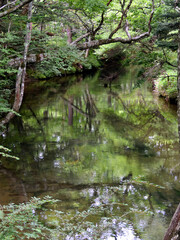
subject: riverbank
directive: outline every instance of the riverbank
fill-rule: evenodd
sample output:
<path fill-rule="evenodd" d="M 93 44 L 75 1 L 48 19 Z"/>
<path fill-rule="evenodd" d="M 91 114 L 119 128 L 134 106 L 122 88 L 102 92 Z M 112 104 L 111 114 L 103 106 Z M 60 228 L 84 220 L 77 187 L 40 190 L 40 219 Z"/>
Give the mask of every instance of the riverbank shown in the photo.
<path fill-rule="evenodd" d="M 119 74 L 123 72 L 125 68 L 137 65 L 139 69 L 137 73 L 138 77 L 137 86 L 138 87 L 146 80 L 149 82 L 150 88 L 158 93 L 158 95 L 163 97 L 168 101 L 175 103 L 177 95 L 176 78 L 173 70 L 167 67 L 162 60 L 161 52 L 157 51 L 150 51 L 153 47 L 153 43 L 148 46 L 149 51 L 145 44 L 138 43 L 131 46 L 125 47 L 120 44 L 113 46 L 91 51 L 89 51 L 89 55 L 86 57 L 80 52 L 73 48 L 72 51 L 61 51 L 45 57 L 38 61 L 28 63 L 27 73 L 25 82 L 25 86 L 30 84 L 32 82 L 41 82 L 41 84 L 37 84 L 39 89 L 36 89 L 36 84 L 32 84 L 35 92 L 40 91 L 40 85 L 44 89 L 49 87 L 54 92 L 56 92 L 59 86 L 68 85 L 66 76 L 73 76 L 70 81 L 80 81 L 84 75 L 100 70 L 102 73 L 100 77 L 103 79 L 102 84 L 106 87 L 111 86 L 112 82 L 117 78 Z M 15 81 L 15 77 L 11 76 L 11 80 L 6 81 L 5 86 L 4 84 L 0 85 L 0 92 L 2 92 L 0 99 L 0 116 L 4 116 L 5 113 L 11 110 L 9 101 Z M 78 76 L 74 79 L 74 74 Z M 56 77 L 58 80 L 53 81 Z M 120 65 L 121 67 L 121 71 L 119 71 Z M 61 75 L 61 81 L 59 82 L 60 77 Z"/>
<path fill-rule="evenodd" d="M 165 50 L 162 51 L 161 49 L 155 48 L 155 40 L 143 42 L 133 45 L 125 50 L 126 57 L 123 61 L 125 66 L 128 65 L 135 65 L 139 66 L 139 74 L 138 72 L 139 79 L 143 80 L 140 82 L 148 81 L 154 92 L 155 90 L 159 97 L 163 97 L 167 101 L 174 104 L 177 104 L 177 68 L 176 64 L 177 60 L 177 53 L 167 51 L 165 54 Z"/>
<path fill-rule="evenodd" d="M 177 71 L 170 68 L 164 68 L 163 64 L 161 63 L 156 63 L 155 65 L 151 67 L 146 69 L 142 76 L 143 77 L 150 82 L 151 82 L 152 86 L 152 90 L 156 92 L 159 97 L 163 97 L 166 101 L 175 104 L 177 104 Z"/>

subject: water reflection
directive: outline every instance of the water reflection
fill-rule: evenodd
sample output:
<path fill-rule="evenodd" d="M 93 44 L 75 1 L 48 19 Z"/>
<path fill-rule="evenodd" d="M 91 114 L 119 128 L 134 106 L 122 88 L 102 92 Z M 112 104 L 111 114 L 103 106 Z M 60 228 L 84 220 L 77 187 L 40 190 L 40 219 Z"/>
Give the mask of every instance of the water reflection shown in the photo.
<path fill-rule="evenodd" d="M 2 145 L 9 147 L 13 150 L 13 154 L 20 157 L 20 161 L 2 159 L 2 166 L 0 167 L 1 191 L 4 197 L 0 199 L 1 203 L 26 201 L 31 196 L 43 196 L 48 194 L 63 201 L 57 207 L 64 211 L 72 211 L 73 216 L 75 209 L 84 210 L 88 207 L 106 204 L 113 206 L 112 202 L 125 203 L 136 209 L 149 210 L 153 213 L 153 217 L 143 217 L 135 213 L 125 216 L 128 222 L 115 218 L 111 219 L 111 225 L 103 218 L 97 221 L 99 225 L 105 227 L 99 239 L 153 239 L 154 232 L 149 231 L 158 223 L 160 240 L 166 227 L 165 221 L 169 220 L 178 203 L 180 190 L 179 183 L 180 179 L 177 122 L 175 111 L 148 90 L 147 84 L 143 84 L 140 88 L 136 88 L 135 72 L 128 72 L 118 77 L 105 87 L 98 73 L 75 82 L 69 86 L 60 86 L 52 89 L 48 87 L 36 86 L 36 91 L 42 94 L 32 94 L 31 89 L 28 90 L 22 111 L 22 118 L 16 118 L 9 126 L 5 135 L 1 139 Z M 146 180 L 165 187 L 165 189 L 161 189 L 150 186 L 136 186 L 132 184 L 127 184 L 127 180 L 141 176 Z M 127 209 L 113 208 L 114 216 L 123 216 Z M 78 236 L 77 235 L 75 239 L 84 239 Z M 86 234 L 93 231 L 87 229 Z M 121 190 L 114 188 L 121 186 Z M 108 229 L 107 224 L 112 226 Z M 109 189 L 113 187 L 113 192 Z"/>

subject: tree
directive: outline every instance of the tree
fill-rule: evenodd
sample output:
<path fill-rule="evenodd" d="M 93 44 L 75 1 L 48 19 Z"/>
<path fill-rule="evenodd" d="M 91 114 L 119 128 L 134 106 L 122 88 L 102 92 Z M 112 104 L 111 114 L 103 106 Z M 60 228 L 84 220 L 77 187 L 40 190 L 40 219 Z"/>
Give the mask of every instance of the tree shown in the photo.
<path fill-rule="evenodd" d="M 179 204 L 172 218 L 171 222 L 165 235 L 163 240 L 169 240 L 174 239 L 178 240 L 180 239 L 179 232 L 180 228 L 179 224 L 180 220 L 180 204 Z"/>
<path fill-rule="evenodd" d="M 160 23 L 158 28 L 157 31 L 157 35 L 160 41 L 159 42 L 159 46 L 169 48 L 174 51 L 177 50 L 178 54 L 177 59 L 177 73 L 178 71 L 177 78 L 177 86 L 178 94 L 177 99 L 178 107 L 177 111 L 178 119 L 178 124 L 179 140 L 180 138 L 180 2 L 177 0 L 167 0 L 166 2 L 165 9 L 166 15 L 165 13 L 162 17 L 162 23 Z"/>
<path fill-rule="evenodd" d="M 15 112 L 19 112 L 19 110 L 21 106 L 24 94 L 25 78 L 26 74 L 27 56 L 30 43 L 31 39 L 32 23 L 30 22 L 32 15 L 32 7 L 33 5 L 32 0 L 28 5 L 28 20 L 26 24 L 26 33 L 24 43 L 24 50 L 23 59 L 19 66 L 16 79 L 15 96 L 13 107 L 12 110 L 14 111 L 9 112 L 6 117 L 2 120 L 0 124 L 3 125 L 7 123 L 15 116 Z"/>
<path fill-rule="evenodd" d="M 4 11 L 0 12 L 0 18 L 1 18 L 13 12 L 14 12 L 25 5 L 33 1 L 34 0 L 29 0 L 17 1 L 19 0 L 11 1 L 9 2 L 8 0 L 6 4 L 4 0 L 1 0 L 0 2 L 1 8 L 0 6 L 0 11 L 2 10 Z M 8 8 L 7 10 L 3 10 L 7 8 Z"/>
<path fill-rule="evenodd" d="M 95 48 L 101 45 L 106 44 L 119 42 L 125 44 L 129 44 L 140 40 L 149 36 L 151 31 L 151 23 L 153 18 L 155 6 L 154 5 L 154 0 L 146 2 L 146 6 L 143 1 L 141 8 L 145 17 L 145 21 L 147 24 L 145 31 L 142 31 L 141 27 L 136 25 L 135 27 L 133 24 L 133 13 L 137 7 L 137 2 L 133 0 L 114 1 L 110 0 L 106 5 L 106 8 L 101 11 L 100 4 L 99 7 L 97 16 L 100 16 L 100 19 L 94 18 L 90 18 L 92 17 L 85 9 L 81 7 L 79 12 L 75 4 L 72 9 L 80 20 L 86 32 L 80 36 L 70 44 L 75 45 L 82 50 L 90 48 Z M 108 35 L 106 38 L 101 38 L 97 37 L 97 34 L 101 33 L 101 35 L 106 33 L 107 31 Z M 90 40 L 83 43 L 79 43 L 82 39 L 87 38 L 88 35 L 92 38 Z M 84 21 L 84 14 L 88 19 L 91 26 Z M 114 24 L 117 26 L 113 29 Z M 96 28 L 94 27 L 95 23 L 96 21 Z M 117 13 L 114 16 L 114 11 Z M 82 12 L 82 15 L 77 13 Z M 100 23 L 97 25 L 97 21 Z M 119 33 L 121 36 L 123 37 L 119 37 Z M 114 22 L 112 26 L 112 21 Z"/>
<path fill-rule="evenodd" d="M 62 60 L 63 72 L 68 68 L 66 62 L 70 62 L 72 65 L 71 57 L 73 56 L 67 54 L 67 57 L 56 56 L 60 51 L 61 43 L 55 44 L 50 39 L 53 36 L 58 37 L 58 42 L 63 42 L 64 46 L 68 43 L 71 46 L 80 50 L 87 50 L 85 56 L 88 56 L 90 48 L 96 48 L 103 44 L 116 43 L 131 44 L 149 36 L 151 32 L 151 23 L 153 18 L 155 6 L 154 5 L 154 0 L 141 1 L 141 6 L 139 6 L 139 0 L 123 0 L 119 1 L 115 0 L 97 0 L 87 1 L 73 0 L 61 1 L 54 0 L 52 1 L 35 1 L 34 5 L 33 22 L 35 23 L 33 28 L 36 33 L 34 33 L 32 47 L 30 47 L 30 51 L 35 51 L 36 54 L 39 39 L 45 39 L 43 48 L 39 47 L 38 51 L 43 51 L 42 54 L 49 50 L 48 57 L 51 52 L 52 57 L 57 64 L 61 63 L 58 59 Z M 16 81 L 16 86 L 15 99 L 13 107 L 13 111 L 18 112 L 22 103 L 24 92 L 24 80 L 26 72 L 27 57 L 29 48 L 32 28 L 32 24 L 28 23 L 31 17 L 28 17 L 27 26 L 26 25 L 27 30 L 25 40 L 24 56 L 23 56 L 19 68 Z M 20 1 L 16 0 L 11 2 L 1 1 L 0 11 L 1 9 L 0 17 L 10 16 L 20 18 L 22 13 L 23 12 L 15 12 L 24 5 L 32 2 L 29 0 Z M 11 113 L 0 123 L 3 124 L 9 121 L 14 114 Z M 60 25 L 61 31 L 55 33 L 51 32 L 49 34 L 49 29 L 54 31 L 56 25 Z M 143 18 L 144 22 L 142 25 L 142 21 L 137 21 L 137 13 Z M 64 41 L 66 32 L 67 32 L 68 41 Z M 79 59 L 82 59 L 80 52 L 78 52 Z M 9 18 L 9 27 L 12 21 Z M 50 36 L 48 40 L 46 41 L 45 37 Z M 59 71 L 60 66 L 58 65 L 56 69 Z M 8 22 L 8 18 L 6 18 L 7 24 Z M 22 27 L 20 31 L 22 34 Z M 18 45 L 17 50 L 20 49 Z M 22 49 L 23 44 L 21 44 Z M 47 62 L 49 61 L 47 57 Z"/>
<path fill-rule="evenodd" d="M 57 22 L 57 17 L 61 17 L 60 21 L 62 25 L 67 25 L 72 28 L 74 33 L 73 40 L 70 44 L 73 45 L 82 50 L 90 48 L 94 48 L 104 44 L 119 42 L 125 44 L 129 44 L 133 42 L 138 41 L 149 36 L 151 31 L 151 23 L 154 15 L 155 7 L 154 0 L 142 1 L 139 4 L 139 0 L 123 0 L 119 1 L 115 0 L 100 0 L 84 1 L 76 0 L 74 1 L 70 0 L 65 1 L 61 2 L 53 1 L 49 3 L 46 3 L 49 12 L 52 16 L 57 15 L 56 20 Z M 40 3 L 36 3 L 37 7 L 41 8 L 45 7 Z M 140 21 L 137 21 L 138 14 L 141 17 Z M 83 39 L 86 42 L 80 43 Z"/>
<path fill-rule="evenodd" d="M 161 22 L 158 24 L 156 33 L 158 38 L 158 46 L 168 48 L 172 50 L 172 51 L 176 51 L 178 48 L 178 32 L 180 20 L 180 14 L 178 8 L 179 3 L 175 0 L 166 0 L 164 4 L 164 12 L 166 12 L 161 15 Z"/>

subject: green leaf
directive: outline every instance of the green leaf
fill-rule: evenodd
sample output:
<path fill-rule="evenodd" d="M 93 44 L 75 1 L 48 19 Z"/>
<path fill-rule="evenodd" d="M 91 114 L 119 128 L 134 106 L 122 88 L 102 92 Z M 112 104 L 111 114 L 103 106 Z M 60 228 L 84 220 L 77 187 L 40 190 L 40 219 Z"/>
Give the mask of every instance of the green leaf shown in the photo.
<path fill-rule="evenodd" d="M 4 213 L 1 209 L 0 211 L 0 219 L 3 219 L 4 217 Z"/>

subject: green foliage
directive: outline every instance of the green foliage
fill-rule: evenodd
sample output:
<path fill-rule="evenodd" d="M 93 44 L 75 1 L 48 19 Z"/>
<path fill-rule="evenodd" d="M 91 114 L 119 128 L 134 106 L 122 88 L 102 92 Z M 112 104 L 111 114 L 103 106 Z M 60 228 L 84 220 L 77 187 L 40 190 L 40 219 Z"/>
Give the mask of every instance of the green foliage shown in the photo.
<path fill-rule="evenodd" d="M 44 32 L 42 32 L 38 29 L 33 29 L 32 31 L 31 42 L 29 48 L 29 54 L 39 54 L 46 53 L 47 49 L 47 44 L 49 40 L 49 39 L 48 35 Z"/>
<path fill-rule="evenodd" d="M 0 226 L 0 239 L 7 239 L 5 240 L 14 239 L 49 239 L 48 236 L 51 232 L 51 229 L 45 227 L 38 219 L 36 212 L 38 209 L 42 209 L 42 205 L 49 203 L 56 203 L 57 201 L 58 200 L 53 200 L 48 196 L 47 196 L 42 199 L 36 198 L 32 198 L 29 202 L 16 205 L 12 203 L 8 205 L 1 206 L 0 209 L 0 221 L 1 219 Z"/>
<path fill-rule="evenodd" d="M 83 65 L 85 69 L 92 69 L 93 67 L 96 68 L 100 67 L 100 63 L 97 57 L 94 53 L 90 53 L 87 59 L 83 59 L 82 64 Z"/>
<path fill-rule="evenodd" d="M 125 49 L 125 52 L 126 56 L 122 62 L 124 66 L 131 65 L 141 65 L 141 66 L 143 69 L 154 66 L 154 64 L 159 62 L 162 61 L 163 55 L 163 53 L 157 49 L 154 48 L 153 43 L 150 43 L 148 38 L 148 40 L 141 41 L 143 42 L 141 43 L 137 43 L 134 45 Z"/>
<path fill-rule="evenodd" d="M 179 2 L 172 0 L 166 0 L 165 2 L 163 14 L 162 12 L 161 17 L 161 21 L 157 27 L 156 33 L 158 37 L 158 42 L 157 42 L 160 47 L 165 47 L 169 48 L 174 51 L 175 50 L 177 50 L 178 45 L 177 36 L 179 27 L 180 19 L 180 13 L 175 10 L 175 6 L 180 7 L 180 6 Z"/>
<path fill-rule="evenodd" d="M 145 31 L 147 30 L 147 24 L 149 20 L 148 18 L 149 14 L 149 12 L 151 9 L 151 1 L 146 1 L 142 0 L 144 1 L 133 1 L 132 13 L 128 15 L 128 21 L 129 19 L 133 28 L 133 31 L 136 32 L 138 28 L 142 30 Z"/>
<path fill-rule="evenodd" d="M 66 74 L 73 73 L 77 71 L 82 71 L 82 68 L 90 69 L 93 67 L 99 67 L 99 63 L 95 55 L 91 54 L 90 54 L 88 58 L 84 58 L 84 53 L 71 46 L 65 46 L 57 49 L 56 47 L 52 46 L 51 46 L 48 51 L 47 56 L 36 68 L 35 75 L 33 74 L 31 75 L 41 78 L 57 76 L 61 76 L 62 74 Z"/>
<path fill-rule="evenodd" d="M 47 54 L 47 57 L 41 62 L 37 68 L 41 75 L 42 73 L 45 77 L 60 76 L 64 73 L 71 72 L 73 69 L 73 64 L 76 64 L 81 56 L 79 56 L 79 55 L 75 48 L 68 46 L 60 49 L 59 48 L 57 49 L 52 47 Z"/>
<path fill-rule="evenodd" d="M 0 39 L 0 46 L 1 44 L 0 53 L 0 117 L 2 117 L 4 112 L 5 113 L 11 111 L 10 105 L 9 102 L 12 91 L 12 89 L 14 86 L 15 75 L 17 72 L 16 68 L 10 64 L 9 63 L 11 59 L 20 56 L 16 51 L 13 46 L 15 46 L 15 45 L 19 39 L 15 34 L 11 33 L 7 33 L 5 34 L 1 34 Z"/>
<path fill-rule="evenodd" d="M 82 9 L 87 13 L 85 14 L 89 14 L 87 15 L 91 17 L 93 16 L 97 16 L 97 13 L 100 13 L 107 8 L 106 7 L 107 2 L 103 0 L 78 0 L 72 1 L 74 0 L 69 0 L 67 1 L 72 8 L 77 9 Z"/>
<path fill-rule="evenodd" d="M 146 53 L 142 53 L 144 52 L 142 51 L 139 52 L 138 51 L 135 59 L 136 60 L 138 65 L 142 65 L 146 67 L 151 66 L 154 64 L 154 60 L 155 62 L 158 58 L 160 54 L 160 53 L 154 51 Z"/>
<path fill-rule="evenodd" d="M 5 146 L 0 145 L 0 155 L 6 158 L 12 158 L 18 160 L 19 160 L 19 158 L 15 156 L 9 154 L 10 151 L 11 153 L 11 150 L 7 148 L 3 147 Z"/>
<path fill-rule="evenodd" d="M 5 80 L 3 79 L 1 80 L 0 81 L 0 117 L 1 117 L 3 113 L 7 113 L 7 112 L 11 111 L 9 101 L 11 95 L 11 91 L 12 85 L 13 82 L 9 80 Z"/>
<path fill-rule="evenodd" d="M 78 237 L 80 239 L 103 239 L 103 233 L 110 229 L 114 229 L 114 232 L 117 231 L 117 224 L 130 224 L 129 217 L 134 217 L 138 215 L 149 215 L 153 214 L 152 209 L 148 207 L 148 203 L 142 196 L 147 193 L 147 189 L 161 188 L 161 186 L 144 181 L 142 176 L 133 180 L 125 179 L 117 186 L 112 187 L 108 186 L 99 188 L 98 191 L 101 195 L 98 204 L 94 203 L 84 209 L 78 208 L 80 209 L 74 211 L 64 212 L 57 210 L 57 206 L 58 200 L 55 200 L 48 196 L 41 199 L 34 197 L 27 203 L 5 205 L 0 207 L 0 239 L 45 239 L 54 240 L 70 238 L 75 239 Z M 118 229 L 117 235 L 121 233 L 122 229 Z M 126 194 L 126 190 L 128 190 L 128 195 Z"/>
<path fill-rule="evenodd" d="M 156 87 L 160 95 L 166 97 L 173 99 L 176 99 L 177 97 L 177 71 L 171 70 L 167 70 L 167 71 L 160 75 L 156 81 Z"/>
<path fill-rule="evenodd" d="M 123 48 L 121 44 L 117 43 L 116 44 L 102 45 L 99 49 L 95 50 L 96 55 L 101 59 L 107 61 L 116 60 L 118 64 L 118 61 L 123 59 L 124 57 L 125 59 L 125 55 L 124 53 L 125 49 Z"/>

